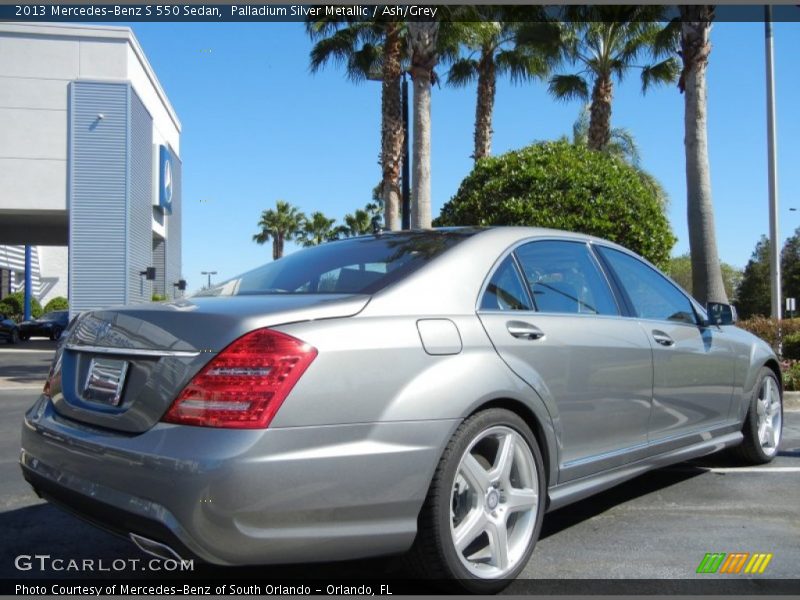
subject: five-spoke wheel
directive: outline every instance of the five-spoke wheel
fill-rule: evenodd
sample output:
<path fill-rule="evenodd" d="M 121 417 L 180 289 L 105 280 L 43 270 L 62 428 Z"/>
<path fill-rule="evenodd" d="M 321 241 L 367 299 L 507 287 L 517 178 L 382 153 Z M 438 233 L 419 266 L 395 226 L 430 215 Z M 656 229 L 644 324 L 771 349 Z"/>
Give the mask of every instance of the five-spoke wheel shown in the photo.
<path fill-rule="evenodd" d="M 462 588 L 473 592 L 490 593 L 499 591 L 521 572 L 531 555 L 541 527 L 546 486 L 541 452 L 532 431 L 520 417 L 511 411 L 493 408 L 474 414 L 458 428 L 447 447 L 434 476 L 420 519 L 417 539 L 411 554 L 413 565 L 421 574 L 438 579 L 449 579 Z"/>
<path fill-rule="evenodd" d="M 771 369 L 764 367 L 759 374 L 743 425 L 742 432 L 744 438 L 742 444 L 733 450 L 744 463 L 751 464 L 763 464 L 771 461 L 777 454 L 782 434 L 782 395 L 780 385 L 775 374 Z"/>
<path fill-rule="evenodd" d="M 497 426 L 486 429 L 477 436 L 461 458 L 452 486 L 451 519 L 450 531 L 455 548 L 463 565 L 475 576 L 501 578 L 514 568 L 525 553 L 536 522 L 539 491 L 536 467 L 532 452 L 524 438 L 516 431 L 506 426 Z"/>
<path fill-rule="evenodd" d="M 782 428 L 782 414 L 781 395 L 777 382 L 771 377 L 766 377 L 763 381 L 756 400 L 756 405 L 758 440 L 765 454 L 772 457 L 777 451 L 780 440 Z"/>

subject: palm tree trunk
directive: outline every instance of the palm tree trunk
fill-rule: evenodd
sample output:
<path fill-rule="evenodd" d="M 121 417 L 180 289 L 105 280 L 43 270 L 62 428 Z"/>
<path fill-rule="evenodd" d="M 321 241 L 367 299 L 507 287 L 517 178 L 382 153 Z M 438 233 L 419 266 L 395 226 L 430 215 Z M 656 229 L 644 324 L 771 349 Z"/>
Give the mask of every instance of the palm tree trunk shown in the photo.
<path fill-rule="evenodd" d="M 409 22 L 407 26 L 409 40 L 411 48 L 411 73 L 414 85 L 413 114 L 412 206 L 411 213 L 411 225 L 413 229 L 431 228 L 431 198 L 430 169 L 431 151 L 430 147 L 431 127 L 431 86 L 433 71 L 438 59 L 436 48 L 439 22 Z"/>
<path fill-rule="evenodd" d="M 399 214 L 400 198 L 400 189 L 399 184 L 403 143 L 403 127 L 401 109 L 401 48 L 400 25 L 396 23 L 389 23 L 386 28 L 386 37 L 382 70 L 382 159 L 382 196 L 385 219 L 385 227 L 389 230 L 399 230 L 401 226 Z"/>
<path fill-rule="evenodd" d="M 474 142 L 475 143 L 473 157 L 477 161 L 491 154 L 492 126 L 492 119 L 496 88 L 496 69 L 491 48 L 484 48 L 478 68 L 478 81 L 475 125 Z"/>
<path fill-rule="evenodd" d="M 273 238 L 273 260 L 278 260 L 283 256 L 284 246 L 284 239 L 282 233 L 276 233 Z"/>
<path fill-rule="evenodd" d="M 592 96 L 592 101 L 590 109 L 590 120 L 588 136 L 588 148 L 595 150 L 603 150 L 608 144 L 610 140 L 611 116 L 611 105 L 613 93 L 613 85 L 609 75 L 597 76 L 593 89 Z"/>
<path fill-rule="evenodd" d="M 682 20 L 681 53 L 684 67 L 678 84 L 684 94 L 685 110 L 685 145 L 687 196 L 687 214 L 692 270 L 692 284 L 694 297 L 703 304 L 709 301 L 728 303 L 723 281 L 716 241 L 708 155 L 707 132 L 706 70 L 711 49 L 709 37 L 713 15 L 713 6 L 681 6 Z"/>

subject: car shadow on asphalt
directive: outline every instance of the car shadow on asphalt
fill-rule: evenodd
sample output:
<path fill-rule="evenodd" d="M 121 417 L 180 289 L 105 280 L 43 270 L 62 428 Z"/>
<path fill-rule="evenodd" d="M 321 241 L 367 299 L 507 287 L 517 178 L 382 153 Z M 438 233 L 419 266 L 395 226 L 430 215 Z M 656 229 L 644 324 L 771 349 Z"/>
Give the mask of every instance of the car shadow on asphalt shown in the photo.
<path fill-rule="evenodd" d="M 0 375 L 6 384 L 30 385 L 39 384 L 47 377 L 49 369 L 49 362 L 48 364 L 28 365 L 19 365 L 3 366 L 0 371 Z"/>
<path fill-rule="evenodd" d="M 661 469 L 643 474 L 608 490 L 549 513 L 545 517 L 539 539 L 543 539 L 579 524 L 621 504 L 683 482 L 708 472 L 705 469 L 692 463 L 684 463 L 685 468 L 679 470 Z"/>

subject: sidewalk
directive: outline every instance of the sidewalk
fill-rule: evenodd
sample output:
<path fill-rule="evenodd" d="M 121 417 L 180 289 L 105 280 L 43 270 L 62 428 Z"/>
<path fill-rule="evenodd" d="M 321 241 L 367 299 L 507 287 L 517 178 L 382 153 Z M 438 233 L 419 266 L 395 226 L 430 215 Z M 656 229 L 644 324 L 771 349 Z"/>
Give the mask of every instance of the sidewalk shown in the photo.
<path fill-rule="evenodd" d="M 784 398 L 783 396 L 784 406 L 784 410 L 800 411 L 800 392 L 784 392 Z"/>

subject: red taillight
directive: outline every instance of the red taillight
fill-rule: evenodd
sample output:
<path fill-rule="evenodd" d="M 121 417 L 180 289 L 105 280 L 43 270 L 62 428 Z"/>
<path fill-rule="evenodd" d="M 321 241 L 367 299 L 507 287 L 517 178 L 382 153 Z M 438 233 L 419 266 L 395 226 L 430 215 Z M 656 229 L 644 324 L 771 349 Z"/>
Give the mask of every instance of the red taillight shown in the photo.
<path fill-rule="evenodd" d="M 317 350 L 304 342 L 282 333 L 268 329 L 259 329 L 242 336 L 225 348 L 192 379 L 173 403 L 163 419 L 168 422 L 188 425 L 231 428 L 266 428 L 293 387 L 316 356 Z"/>

